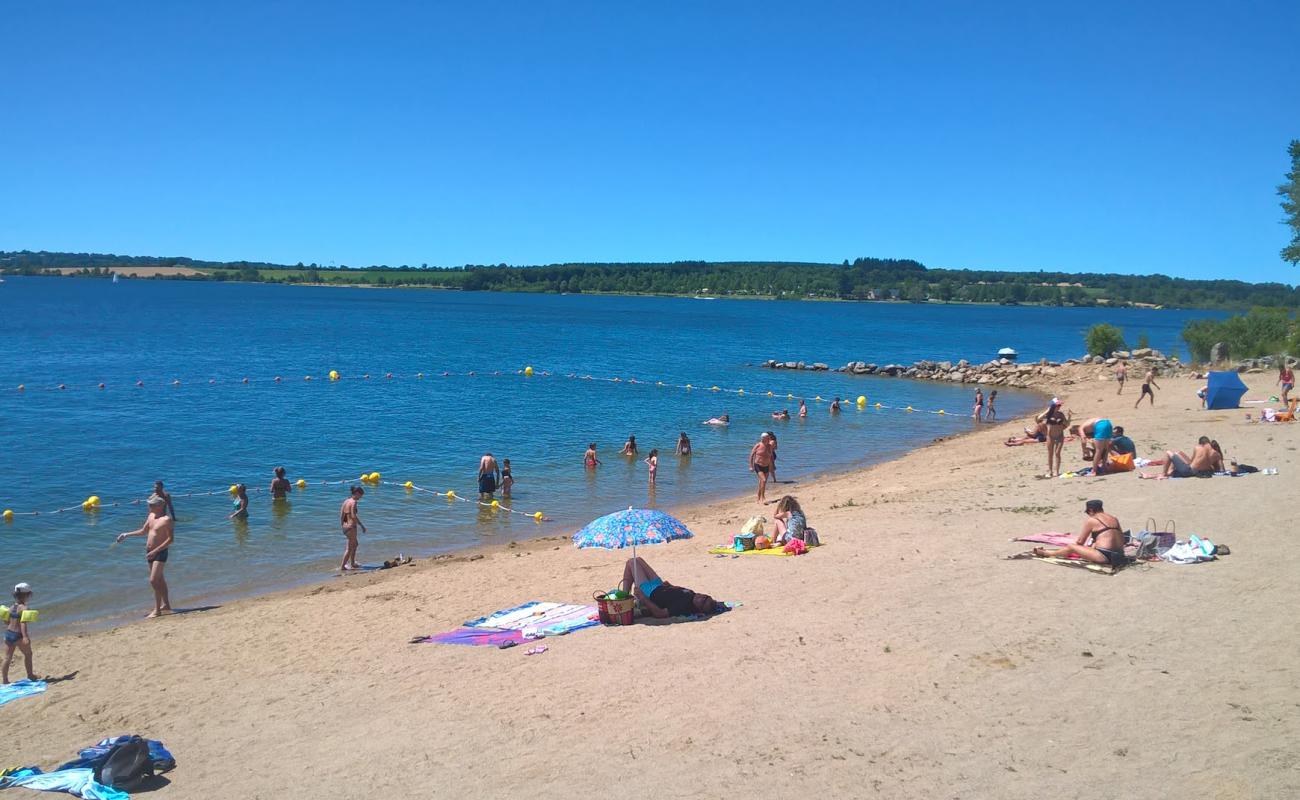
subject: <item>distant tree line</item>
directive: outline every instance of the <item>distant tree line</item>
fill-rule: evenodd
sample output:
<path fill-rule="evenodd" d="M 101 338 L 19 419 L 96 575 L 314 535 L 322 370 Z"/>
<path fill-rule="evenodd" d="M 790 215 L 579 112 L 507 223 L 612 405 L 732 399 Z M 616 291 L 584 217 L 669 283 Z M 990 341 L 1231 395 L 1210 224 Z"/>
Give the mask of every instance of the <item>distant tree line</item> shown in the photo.
<path fill-rule="evenodd" d="M 1028 303 L 1059 306 L 1136 305 L 1194 308 L 1247 309 L 1256 306 L 1300 308 L 1300 291 L 1280 283 L 1255 284 L 1233 280 L 1193 280 L 1154 275 L 931 269 L 912 259 L 859 258 L 838 264 L 782 262 L 569 263 L 540 266 L 478 265 L 447 267 L 377 265 L 364 267 L 274 264 L 262 262 L 212 262 L 179 257 L 139 257 L 84 253 L 0 251 L 0 273 L 43 275 L 48 270 L 71 270 L 80 276 L 101 277 L 116 272 L 128 276 L 142 267 L 177 267 L 198 270 L 200 275 L 159 277 L 165 279 L 431 287 L 466 290 L 559 293 L 602 293 L 771 297 L 789 299 L 892 300 L 914 302 Z"/>

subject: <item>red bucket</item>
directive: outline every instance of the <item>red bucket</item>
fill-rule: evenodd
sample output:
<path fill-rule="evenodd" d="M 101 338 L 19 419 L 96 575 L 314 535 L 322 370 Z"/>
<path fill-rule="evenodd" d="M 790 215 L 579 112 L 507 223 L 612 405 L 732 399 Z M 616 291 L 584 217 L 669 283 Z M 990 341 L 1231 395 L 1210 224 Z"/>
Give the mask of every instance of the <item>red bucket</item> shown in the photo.
<path fill-rule="evenodd" d="M 607 599 L 605 591 L 596 591 L 593 596 L 597 605 L 599 620 L 603 625 L 631 625 L 633 621 L 634 600 L 630 597 L 625 599 Z"/>

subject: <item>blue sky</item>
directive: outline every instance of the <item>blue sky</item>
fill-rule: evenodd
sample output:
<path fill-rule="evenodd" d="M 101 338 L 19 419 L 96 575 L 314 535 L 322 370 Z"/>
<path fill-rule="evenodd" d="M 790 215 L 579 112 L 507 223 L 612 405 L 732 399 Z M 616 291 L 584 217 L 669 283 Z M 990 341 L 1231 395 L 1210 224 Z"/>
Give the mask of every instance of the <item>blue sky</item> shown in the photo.
<path fill-rule="evenodd" d="M 754 259 L 833 261 L 859 256 L 912 257 L 934 267 L 1116 271 L 1295 282 L 1298 272 L 1277 256 L 1288 239 L 1274 190 L 1288 168 L 1286 143 L 1300 136 L 1300 82 L 1295 49 L 1300 3 L 613 3 L 39 2 L 0 4 L 0 247 L 345 264 L 431 264 Z"/>

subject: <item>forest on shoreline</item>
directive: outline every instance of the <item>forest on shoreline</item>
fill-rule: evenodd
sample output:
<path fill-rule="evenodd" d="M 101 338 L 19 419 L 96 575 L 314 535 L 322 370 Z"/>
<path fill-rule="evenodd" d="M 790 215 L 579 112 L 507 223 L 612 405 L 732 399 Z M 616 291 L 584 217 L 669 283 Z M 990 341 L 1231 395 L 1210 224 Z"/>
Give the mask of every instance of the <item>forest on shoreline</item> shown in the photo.
<path fill-rule="evenodd" d="M 1140 306 L 1242 310 L 1255 307 L 1300 308 L 1300 290 L 1282 283 L 1251 283 L 1234 280 L 1194 280 L 1157 275 L 933 269 L 911 259 L 858 258 L 838 264 L 793 262 L 575 263 L 532 266 L 478 265 L 447 267 L 381 265 L 364 267 L 205 261 L 181 257 L 152 257 L 37 251 L 0 251 L 0 275 L 70 275 L 76 277 L 147 276 L 153 279 L 438 288 L 451 290 L 559 293 L 604 293 L 879 301 L 1032 304 L 1064 306 Z M 158 269 L 195 271 L 189 274 L 147 275 Z"/>

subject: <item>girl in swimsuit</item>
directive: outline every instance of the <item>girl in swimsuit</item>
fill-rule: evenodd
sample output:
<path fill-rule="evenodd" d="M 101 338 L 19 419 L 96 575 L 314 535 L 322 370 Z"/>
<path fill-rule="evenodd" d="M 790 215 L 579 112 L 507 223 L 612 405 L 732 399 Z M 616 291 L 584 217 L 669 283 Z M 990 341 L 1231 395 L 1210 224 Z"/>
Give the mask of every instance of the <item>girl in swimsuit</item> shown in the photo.
<path fill-rule="evenodd" d="M 15 602 L 9 611 L 10 615 L 4 634 L 5 651 L 0 678 L 0 683 L 9 684 L 9 672 L 15 649 L 22 651 L 28 680 L 33 681 L 38 679 L 33 670 L 32 654 L 27 622 L 22 622 L 22 614 L 27 610 L 32 591 L 27 583 L 19 583 L 14 588 L 13 596 Z"/>
<path fill-rule="evenodd" d="M 590 443 L 588 448 L 584 455 L 584 464 L 587 469 L 593 469 L 601 463 L 596 456 L 596 443 Z"/>
<path fill-rule="evenodd" d="M 628 439 L 620 453 L 620 455 L 637 455 L 638 451 L 635 436 L 630 434 Z"/>
<path fill-rule="evenodd" d="M 238 517 L 242 519 L 247 517 L 249 501 L 247 494 L 246 485 L 241 483 L 237 485 L 236 494 L 236 499 L 234 502 L 235 509 L 228 517 L 229 520 Z"/>
<path fill-rule="evenodd" d="M 509 498 L 511 495 L 511 488 L 514 483 L 509 459 L 503 459 L 501 472 L 502 480 L 502 494 L 503 498 Z"/>
<path fill-rule="evenodd" d="M 684 431 L 679 433 L 679 438 L 676 447 L 676 454 L 680 456 L 691 456 L 691 444 L 689 438 Z"/>
<path fill-rule="evenodd" d="M 648 463 L 649 471 L 649 475 L 648 479 L 650 488 L 653 489 L 656 484 L 656 478 L 658 463 L 658 449 L 652 449 L 644 463 Z"/>

